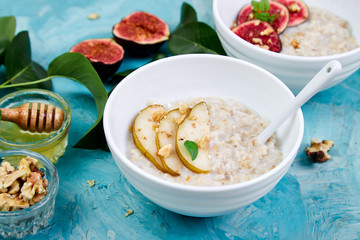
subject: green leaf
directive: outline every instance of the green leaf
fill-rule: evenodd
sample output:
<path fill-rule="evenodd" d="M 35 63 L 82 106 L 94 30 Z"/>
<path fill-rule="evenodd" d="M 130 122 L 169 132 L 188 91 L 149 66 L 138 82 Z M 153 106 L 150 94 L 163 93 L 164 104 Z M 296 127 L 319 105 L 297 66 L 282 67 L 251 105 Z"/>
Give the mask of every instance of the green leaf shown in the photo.
<path fill-rule="evenodd" d="M 268 12 L 256 12 L 258 13 L 254 13 L 255 18 L 256 18 L 262 21 L 267 22 L 269 21 L 270 15 Z"/>
<path fill-rule="evenodd" d="M 6 69 L 7 77 L 12 84 L 18 84 L 32 82 L 47 77 L 47 73 L 45 69 L 37 63 L 31 60 L 31 54 L 30 41 L 27 30 L 17 34 L 13 39 L 7 49 L 5 57 L 5 65 Z M 40 83 L 17 87 L 18 89 L 27 88 L 38 88 L 51 89 L 52 85 L 51 81 L 48 81 Z"/>
<path fill-rule="evenodd" d="M 166 54 L 162 53 L 156 53 L 153 57 L 151 61 L 151 62 L 164 58 L 168 57 Z"/>
<path fill-rule="evenodd" d="M 192 22 L 183 25 L 176 29 L 170 37 L 168 44 L 169 49 L 172 54 L 176 55 L 180 54 L 195 53 L 206 53 L 226 55 L 225 51 L 222 46 L 220 41 L 214 29 L 205 23 L 201 22 Z"/>
<path fill-rule="evenodd" d="M 131 73 L 137 69 L 129 69 L 115 74 L 113 75 L 111 81 L 115 81 L 120 82 L 122 80 Z M 167 55 L 162 53 L 158 53 L 154 55 L 154 56 L 150 62 L 152 62 L 160 59 L 168 57 L 167 56 Z"/>
<path fill-rule="evenodd" d="M 261 11 L 260 8 L 260 3 L 257 1 L 253 0 L 251 3 L 253 11 L 256 12 Z"/>
<path fill-rule="evenodd" d="M 23 31 L 23 32 L 18 33 L 13 39 L 7 49 L 5 56 L 5 64 L 7 76 L 8 79 L 13 78 L 15 75 L 20 74 L 24 71 L 30 66 L 31 60 L 31 52 L 29 36 L 27 31 Z"/>
<path fill-rule="evenodd" d="M 0 66 L 4 63 L 4 59 L 6 50 L 9 44 L 9 40 L 7 39 L 0 39 Z"/>
<path fill-rule="evenodd" d="M 280 15 L 273 14 L 269 16 L 269 21 L 272 26 L 274 20 L 276 20 L 279 16 Z"/>
<path fill-rule="evenodd" d="M 270 4 L 268 0 L 260 0 L 259 4 L 260 10 L 260 11 L 265 12 L 265 11 L 269 11 L 270 7 Z"/>
<path fill-rule="evenodd" d="M 6 38 L 7 39 L 10 41 L 11 41 L 15 34 L 16 24 L 16 20 L 14 16 L 9 16 L 7 17 L 0 17 L 0 39 Z"/>
<path fill-rule="evenodd" d="M 122 80 L 131 73 L 137 69 L 129 69 L 115 74 L 112 76 L 111 81 L 115 81 L 120 82 Z"/>
<path fill-rule="evenodd" d="M 184 143 L 184 145 L 188 152 L 190 153 L 192 160 L 195 160 L 198 154 L 198 147 L 196 143 L 192 141 L 186 140 Z"/>
<path fill-rule="evenodd" d="M 182 25 L 193 22 L 197 22 L 197 14 L 194 8 L 189 4 L 185 2 L 182 4 L 181 11 L 181 16 L 180 25 Z"/>
<path fill-rule="evenodd" d="M 97 125 L 101 123 L 103 112 L 108 96 L 105 88 L 100 78 L 88 59 L 79 53 L 64 53 L 56 58 L 51 62 L 49 66 L 48 71 L 49 76 L 63 76 L 67 78 L 72 79 L 79 82 L 85 86 L 90 91 L 94 98 L 96 104 L 97 112 L 97 118 L 94 124 L 80 140 L 75 144 L 74 148 L 97 149 L 98 147 L 98 142 L 105 140 L 104 135 L 100 136 L 99 137 L 100 131 L 92 131 Z M 102 130 L 101 134 L 104 134 Z"/>
<path fill-rule="evenodd" d="M 16 20 L 14 16 L 10 16 L 8 17 L 0 17 L 0 67 L 4 62 L 5 52 L 7 47 L 13 38 L 15 34 L 16 24 Z"/>
<path fill-rule="evenodd" d="M 37 63 L 33 61 L 31 61 L 30 66 L 21 74 L 15 78 L 11 81 L 14 84 L 31 82 L 36 80 L 41 79 L 48 77 L 47 72 L 42 66 Z M 52 81 L 50 80 L 51 81 L 47 81 L 30 85 L 23 86 L 17 87 L 17 89 L 30 88 L 39 88 L 51 90 L 52 88 Z"/>

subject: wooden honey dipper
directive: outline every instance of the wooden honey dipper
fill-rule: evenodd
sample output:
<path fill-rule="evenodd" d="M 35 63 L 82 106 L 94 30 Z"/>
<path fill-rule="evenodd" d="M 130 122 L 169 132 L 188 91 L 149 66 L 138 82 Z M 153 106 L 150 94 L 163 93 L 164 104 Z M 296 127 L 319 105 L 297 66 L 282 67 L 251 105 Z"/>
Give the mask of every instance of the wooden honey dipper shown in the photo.
<path fill-rule="evenodd" d="M 16 108 L 10 109 L 4 108 L 0 108 L 1 114 L 1 118 L 0 120 L 13 122 L 18 125 L 21 129 L 25 130 L 29 130 L 31 132 L 49 132 L 59 130 L 64 120 L 64 114 L 63 110 L 55 106 L 42 103 L 26 103 Z"/>

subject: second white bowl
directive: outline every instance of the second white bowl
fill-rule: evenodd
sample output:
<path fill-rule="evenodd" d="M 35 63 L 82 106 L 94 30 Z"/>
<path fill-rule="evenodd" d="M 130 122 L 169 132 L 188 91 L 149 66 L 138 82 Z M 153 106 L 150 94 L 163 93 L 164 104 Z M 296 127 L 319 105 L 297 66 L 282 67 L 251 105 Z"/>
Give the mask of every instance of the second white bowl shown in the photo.
<path fill-rule="evenodd" d="M 242 59 L 255 64 L 267 70 L 275 75 L 281 80 L 295 93 L 299 92 L 325 64 L 334 59 L 340 61 L 343 67 L 342 72 L 325 87 L 330 88 L 344 80 L 360 68 L 360 47 L 345 53 L 328 56 L 314 57 L 294 56 L 277 53 L 262 49 L 247 42 L 233 33 L 230 29 L 240 9 L 252 1 L 226 0 L 213 0 L 213 14 L 217 32 L 223 46 L 228 55 L 237 58 Z M 303 0 L 307 5 L 326 9 L 340 17 L 347 20 L 352 28 L 352 34 L 360 45 L 360 26 L 358 16 L 358 10 L 360 7 L 360 2 L 357 0 L 346 0 L 342 1 L 330 0 Z"/>
<path fill-rule="evenodd" d="M 282 109 L 284 104 L 294 99 L 294 95 L 282 82 L 273 75 L 262 69 L 250 63 L 229 57 L 207 54 L 194 54 L 171 57 L 156 61 L 138 69 L 123 80 L 112 92 L 105 107 L 103 123 L 107 142 L 117 166 L 131 184 L 145 196 L 162 207 L 181 214 L 192 216 L 214 216 L 224 214 L 254 202 L 272 189 L 285 174 L 289 168 L 297 153 L 302 139 L 304 127 L 303 116 L 300 109 L 294 114 L 278 129 L 277 133 L 280 139 L 283 156 L 283 161 L 273 169 L 261 176 L 246 182 L 224 186 L 196 186 L 184 185 L 167 181 L 154 176 L 137 167 L 130 159 L 130 143 L 132 139 L 129 130 L 137 113 L 152 101 L 161 104 L 166 104 L 181 99 L 192 97 L 216 97 L 237 99 L 271 121 Z"/>

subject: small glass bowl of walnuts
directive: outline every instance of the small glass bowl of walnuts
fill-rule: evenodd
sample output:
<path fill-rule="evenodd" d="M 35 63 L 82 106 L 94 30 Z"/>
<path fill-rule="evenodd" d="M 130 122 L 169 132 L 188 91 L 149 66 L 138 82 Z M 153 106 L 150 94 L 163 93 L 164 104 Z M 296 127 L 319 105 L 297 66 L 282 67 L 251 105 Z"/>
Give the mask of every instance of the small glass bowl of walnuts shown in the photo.
<path fill-rule="evenodd" d="M 0 235 L 5 238 L 12 237 L 21 238 L 29 234 L 35 234 L 41 228 L 46 227 L 54 212 L 55 199 L 58 192 L 59 184 L 59 180 L 57 171 L 54 165 L 49 159 L 38 153 L 26 150 L 7 150 L 0 152 Z"/>

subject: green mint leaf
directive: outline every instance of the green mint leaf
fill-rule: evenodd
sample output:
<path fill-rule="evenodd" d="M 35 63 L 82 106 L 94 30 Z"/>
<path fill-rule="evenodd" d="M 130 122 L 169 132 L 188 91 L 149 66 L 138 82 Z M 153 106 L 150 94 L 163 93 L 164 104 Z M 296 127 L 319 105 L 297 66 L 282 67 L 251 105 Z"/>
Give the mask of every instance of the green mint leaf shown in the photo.
<path fill-rule="evenodd" d="M 274 20 L 275 20 L 280 16 L 278 15 L 274 14 L 269 16 L 269 21 L 272 26 Z"/>
<path fill-rule="evenodd" d="M 260 0 L 259 4 L 260 10 L 260 11 L 264 12 L 269 11 L 270 7 L 270 4 L 268 0 Z"/>
<path fill-rule="evenodd" d="M 198 147 L 196 143 L 192 141 L 186 140 L 184 143 L 184 145 L 187 150 L 190 154 L 193 161 L 195 160 L 198 154 Z"/>
<path fill-rule="evenodd" d="M 253 0 L 251 3 L 253 11 L 256 12 L 261 11 L 260 8 L 260 3 L 257 1 Z"/>
<path fill-rule="evenodd" d="M 268 12 L 262 12 L 260 13 L 254 13 L 255 18 L 257 18 L 257 19 L 265 22 L 269 21 L 270 15 Z"/>

